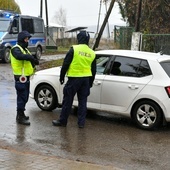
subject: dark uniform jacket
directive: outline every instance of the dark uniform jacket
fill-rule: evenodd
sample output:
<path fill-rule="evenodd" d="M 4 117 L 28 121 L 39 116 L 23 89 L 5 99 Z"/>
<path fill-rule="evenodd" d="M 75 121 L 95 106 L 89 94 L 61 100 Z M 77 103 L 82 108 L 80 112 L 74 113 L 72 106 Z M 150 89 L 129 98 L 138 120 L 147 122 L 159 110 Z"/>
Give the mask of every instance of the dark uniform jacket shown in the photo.
<path fill-rule="evenodd" d="M 66 55 L 61 69 L 60 76 L 60 80 L 64 80 L 64 78 L 69 67 L 72 61 L 74 54 L 74 50 L 72 46 L 69 51 L 68 51 Z M 96 59 L 93 60 L 95 61 L 93 61 L 91 66 L 92 76 L 90 78 L 90 86 L 91 88 L 95 77 L 96 71 Z M 82 37 L 81 36 L 79 40 L 78 38 L 78 44 L 87 44 L 87 40 Z"/>

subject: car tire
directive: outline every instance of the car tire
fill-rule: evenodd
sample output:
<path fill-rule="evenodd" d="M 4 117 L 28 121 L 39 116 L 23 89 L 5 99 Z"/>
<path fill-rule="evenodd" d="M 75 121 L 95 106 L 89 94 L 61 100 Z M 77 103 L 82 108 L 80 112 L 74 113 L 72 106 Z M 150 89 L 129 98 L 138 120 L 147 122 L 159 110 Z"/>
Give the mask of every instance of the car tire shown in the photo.
<path fill-rule="evenodd" d="M 148 130 L 152 130 L 158 127 L 160 124 L 162 120 L 162 112 L 160 108 L 155 102 L 147 100 L 146 100 L 138 102 L 136 105 L 135 105 L 132 113 L 132 117 L 138 127 L 144 129 Z"/>
<path fill-rule="evenodd" d="M 36 54 L 35 55 L 38 60 L 40 60 L 42 55 L 42 50 L 40 46 L 39 45 L 36 49 Z"/>
<path fill-rule="evenodd" d="M 5 63 L 10 63 L 10 48 L 6 48 L 4 52 L 4 58 L 2 58 L 2 62 Z"/>
<path fill-rule="evenodd" d="M 38 88 L 35 93 L 35 100 L 38 106 L 41 110 L 47 111 L 51 111 L 55 109 L 56 107 L 57 109 L 58 103 L 57 96 L 55 90 L 49 85 L 43 85 L 39 87 Z"/>

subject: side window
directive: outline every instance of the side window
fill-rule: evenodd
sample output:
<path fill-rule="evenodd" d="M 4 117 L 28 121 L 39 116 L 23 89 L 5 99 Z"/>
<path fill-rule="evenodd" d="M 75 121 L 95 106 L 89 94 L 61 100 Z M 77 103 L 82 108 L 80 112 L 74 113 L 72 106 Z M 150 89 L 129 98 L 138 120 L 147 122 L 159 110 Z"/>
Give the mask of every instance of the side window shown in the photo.
<path fill-rule="evenodd" d="M 110 71 L 110 74 L 115 75 L 122 75 L 122 73 L 120 72 L 122 72 L 120 68 L 121 64 L 119 61 L 112 61 L 112 65 L 111 63 L 112 67 Z"/>
<path fill-rule="evenodd" d="M 152 74 L 148 63 L 146 60 L 137 59 L 133 58 L 117 56 L 116 57 L 112 64 L 110 72 L 111 75 L 125 76 L 132 77 L 142 77 L 147 76 Z"/>
<path fill-rule="evenodd" d="M 125 76 L 134 77 L 138 77 L 138 71 L 141 61 L 140 59 L 136 59 L 127 57 L 116 56 L 115 60 L 113 62 L 111 70 L 111 74 L 116 75 Z"/>
<path fill-rule="evenodd" d="M 105 69 L 107 64 L 110 57 L 111 56 L 105 55 L 107 56 L 103 55 L 99 55 L 101 56 L 97 55 L 96 58 L 96 65 L 97 63 L 96 72 L 98 74 L 104 74 Z"/>
<path fill-rule="evenodd" d="M 151 70 L 147 61 L 146 60 L 142 60 L 142 61 L 139 68 L 138 72 L 138 76 L 141 77 L 147 76 L 152 74 Z"/>
<path fill-rule="evenodd" d="M 170 78 L 170 62 L 169 61 L 165 61 L 160 63 L 162 67 Z"/>
<path fill-rule="evenodd" d="M 22 18 L 21 17 L 21 21 L 22 31 L 26 30 L 27 31 L 30 33 L 34 33 L 33 20 L 34 19 Z"/>
<path fill-rule="evenodd" d="M 43 21 L 39 19 L 34 19 L 34 29 L 35 33 L 43 33 L 44 32 L 44 28 Z"/>

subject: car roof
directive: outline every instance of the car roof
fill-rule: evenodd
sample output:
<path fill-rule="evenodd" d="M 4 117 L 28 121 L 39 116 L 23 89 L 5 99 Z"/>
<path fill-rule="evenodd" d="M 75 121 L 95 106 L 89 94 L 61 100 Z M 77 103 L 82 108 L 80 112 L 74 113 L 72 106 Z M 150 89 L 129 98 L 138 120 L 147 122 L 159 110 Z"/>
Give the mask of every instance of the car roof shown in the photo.
<path fill-rule="evenodd" d="M 128 57 L 132 57 L 141 59 L 142 57 L 142 59 L 151 60 L 158 60 L 159 62 L 162 61 L 166 60 L 170 60 L 170 55 L 163 55 L 165 54 L 161 55 L 160 53 L 146 52 L 142 51 L 126 50 L 98 50 L 100 51 L 95 51 L 96 54 L 100 55 L 104 54 L 102 55 L 119 55 Z"/>

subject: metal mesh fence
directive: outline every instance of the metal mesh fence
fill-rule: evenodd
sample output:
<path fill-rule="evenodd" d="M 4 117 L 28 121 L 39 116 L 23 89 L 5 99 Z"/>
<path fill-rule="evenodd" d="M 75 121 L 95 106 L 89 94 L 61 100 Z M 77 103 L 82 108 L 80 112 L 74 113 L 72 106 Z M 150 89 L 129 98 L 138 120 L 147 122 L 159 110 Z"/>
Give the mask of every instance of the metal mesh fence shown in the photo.
<path fill-rule="evenodd" d="M 170 56 L 170 34 L 143 34 L 142 37 L 142 46 L 141 50 L 144 51 L 154 52 L 158 53 L 156 52 L 161 52 L 165 54 L 169 54 Z"/>
<path fill-rule="evenodd" d="M 131 44 L 132 34 L 134 30 L 134 28 L 133 27 L 119 26 L 115 26 L 114 29 L 114 42 L 118 44 L 120 49 L 129 49 L 131 48 Z"/>

